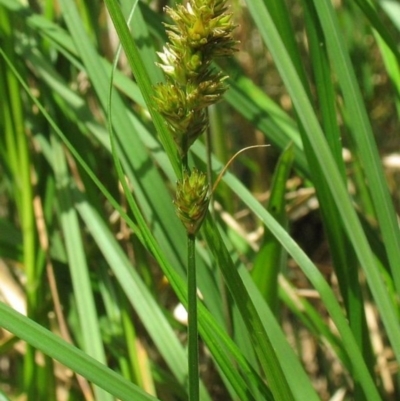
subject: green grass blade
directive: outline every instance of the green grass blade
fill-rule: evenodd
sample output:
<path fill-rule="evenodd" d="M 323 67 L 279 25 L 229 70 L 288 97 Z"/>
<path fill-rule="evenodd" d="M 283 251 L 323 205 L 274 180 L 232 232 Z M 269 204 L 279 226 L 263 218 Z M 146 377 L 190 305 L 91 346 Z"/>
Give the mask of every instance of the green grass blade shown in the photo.
<path fill-rule="evenodd" d="M 280 243 L 276 239 L 267 229 L 264 235 L 263 244 L 256 257 L 253 264 L 253 268 L 251 273 L 255 283 L 265 298 L 272 311 L 278 316 L 278 276 L 281 270 L 283 258 L 282 248 Z M 281 155 L 276 168 L 270 190 L 270 197 L 268 203 L 267 209 L 276 220 L 283 226 L 287 226 L 287 219 L 285 205 L 286 183 L 292 166 L 293 158 L 293 146 L 291 144 Z"/>
<path fill-rule="evenodd" d="M 350 326 L 363 353 L 368 364 L 369 369 L 372 373 L 374 363 L 372 355 L 369 333 L 367 329 L 362 292 L 358 277 L 358 263 L 353 250 L 348 240 L 341 221 L 335 217 L 339 214 L 337 206 L 332 198 L 325 180 L 320 178 L 321 174 L 311 174 L 316 188 L 325 230 L 329 243 L 335 272 L 338 278 L 339 286 L 349 319 Z M 346 182 L 346 170 L 343 160 L 341 138 L 337 122 L 336 99 L 335 91 L 331 78 L 331 72 L 321 26 L 314 8 L 310 1 L 305 1 L 306 15 L 306 22 L 310 51 L 312 59 L 320 109 L 321 109 L 322 121 L 326 138 L 343 182 Z M 355 398 L 360 398 L 360 390 L 357 384 L 354 391 Z M 318 164 L 312 166 L 313 171 L 320 171 Z"/>
<path fill-rule="evenodd" d="M 70 191 L 71 181 L 68 174 L 65 158 L 62 147 L 55 137 L 53 143 L 54 169 L 56 178 L 61 224 L 66 245 L 69 267 L 72 278 L 74 291 L 83 341 L 83 348 L 89 355 L 105 365 L 106 359 L 99 327 L 98 320 L 87 264 L 78 221 L 73 202 L 72 195 Z M 96 397 L 100 400 L 112 400 L 111 394 L 106 393 L 97 387 L 95 388 Z"/>
<path fill-rule="evenodd" d="M 40 278 L 40 266 L 36 262 L 37 255 L 36 240 L 36 231 L 31 228 L 35 225 L 33 206 L 33 200 L 34 192 L 31 177 L 31 157 L 28 139 L 24 129 L 26 115 L 23 109 L 23 102 L 20 96 L 20 85 L 17 78 L 12 72 L 12 67 L 3 61 L 1 67 L 1 80 L 7 100 L 3 110 L 6 157 L 9 170 L 14 179 L 15 185 L 13 189 L 18 215 L 19 223 L 21 227 L 23 267 L 26 275 L 26 290 L 28 315 L 33 318 L 38 318 L 41 305 L 40 291 L 41 287 Z M 35 351 L 28 345 L 24 357 L 24 385 L 27 392 L 28 401 L 44 395 L 39 384 L 39 378 L 35 363 Z M 2 37 L 2 48 L 10 63 L 16 66 L 17 56 L 14 49 L 15 44 L 12 35 L 12 20 L 7 10 L 0 10 L 0 29 Z M 24 74 L 25 66 L 19 66 Z"/>
<path fill-rule="evenodd" d="M 90 357 L 82 351 L 71 345 L 33 321 L 18 313 L 0 301 L 0 326 L 11 332 L 34 347 L 40 350 L 47 355 L 55 359 L 111 394 L 123 401 L 131 401 L 133 396 L 137 401 L 156 401 L 157 399 L 147 394 L 139 388 L 126 380 L 121 376 L 94 359 Z"/>
<path fill-rule="evenodd" d="M 234 265 L 219 233 L 211 222 L 210 218 L 207 218 L 204 224 L 204 231 L 210 248 L 218 262 L 218 266 L 221 268 L 232 296 L 235 299 L 242 316 L 245 322 L 261 365 L 267 377 L 271 391 L 276 399 L 295 400 L 286 378 L 282 371 L 281 365 L 274 349 L 270 338 L 264 328 L 260 317 L 257 313 L 242 282 L 237 273 Z"/>
<path fill-rule="evenodd" d="M 150 81 L 153 85 L 164 80 L 164 77 L 161 69 L 156 66 L 157 59 L 155 50 L 152 45 L 153 40 L 149 31 L 149 27 L 144 19 L 142 12 L 142 8 L 138 5 L 138 0 L 133 6 L 131 0 L 125 0 L 121 2 L 121 7 L 124 12 L 125 18 L 130 29 L 133 41 L 138 44 L 137 48 L 139 52 L 141 60 L 146 67 L 146 71 L 149 77 Z M 132 17 L 130 21 L 128 17 L 132 12 Z"/>
<path fill-rule="evenodd" d="M 343 161 L 341 137 L 337 121 L 336 98 L 334 84 L 331 78 L 331 73 L 325 40 L 322 34 L 322 28 L 318 19 L 314 8 L 310 0 L 304 1 L 305 13 L 305 20 L 308 37 L 313 70 L 315 77 L 315 83 L 318 101 L 321 112 L 322 126 L 326 135 L 327 141 L 344 180 L 345 178 L 345 167 Z"/>
<path fill-rule="evenodd" d="M 181 173 L 180 165 L 178 161 L 177 151 L 170 134 L 167 129 L 163 120 L 156 110 L 152 107 L 153 103 L 152 96 L 153 90 L 153 86 L 157 82 L 151 82 L 145 66 L 141 58 L 140 53 L 134 41 L 133 41 L 119 6 L 115 0 L 106 0 L 105 2 L 124 49 L 126 53 L 130 66 L 140 88 L 143 96 L 151 114 L 153 122 L 160 137 L 162 143 L 176 174 L 179 177 Z"/>
<path fill-rule="evenodd" d="M 265 7 L 267 8 L 274 23 L 280 33 L 282 40 L 295 68 L 296 68 L 297 74 L 304 84 L 307 82 L 298 46 L 296 42 L 296 36 L 290 20 L 290 14 L 288 11 L 288 7 L 284 1 L 280 0 L 264 0 L 263 2 Z"/>
<path fill-rule="evenodd" d="M 256 289 L 254 282 L 247 271 L 243 266 L 239 269 L 239 273 L 255 307 L 259 315 L 263 317 L 262 322 L 264 329 L 268 333 L 271 338 L 281 366 L 296 401 L 302 401 L 305 399 L 312 401 L 316 401 L 320 399 L 311 383 L 307 378 L 307 375 L 299 360 L 288 343 L 282 330 L 274 315 L 265 302 L 261 295 Z"/>

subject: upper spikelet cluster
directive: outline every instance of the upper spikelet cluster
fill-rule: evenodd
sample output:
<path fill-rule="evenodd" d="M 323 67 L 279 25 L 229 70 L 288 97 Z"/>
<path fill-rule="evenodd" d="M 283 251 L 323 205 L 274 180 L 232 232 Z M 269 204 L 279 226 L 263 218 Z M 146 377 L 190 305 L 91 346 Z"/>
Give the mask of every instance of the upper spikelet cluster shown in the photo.
<path fill-rule="evenodd" d="M 166 6 L 166 12 L 172 20 L 172 24 L 166 24 L 169 41 L 159 54 L 160 60 L 159 66 L 163 69 L 167 79 L 165 83 L 157 85 L 154 98 L 159 111 L 164 117 L 171 131 L 179 153 L 182 158 L 186 157 L 189 148 L 207 127 L 206 108 L 210 105 L 216 103 L 227 89 L 225 81 L 227 77 L 213 69 L 211 64 L 214 58 L 231 55 L 235 50 L 236 42 L 231 34 L 235 27 L 232 21 L 232 15 L 227 12 L 226 2 L 222 0 L 189 0 L 186 5 L 179 5 L 173 9 Z"/>

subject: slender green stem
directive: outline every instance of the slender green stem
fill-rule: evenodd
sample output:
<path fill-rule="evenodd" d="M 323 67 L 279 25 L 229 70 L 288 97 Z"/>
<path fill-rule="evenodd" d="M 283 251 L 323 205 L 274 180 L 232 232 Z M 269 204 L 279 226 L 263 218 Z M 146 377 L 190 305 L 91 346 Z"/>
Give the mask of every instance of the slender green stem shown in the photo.
<path fill-rule="evenodd" d="M 199 401 L 199 374 L 198 338 L 197 315 L 197 291 L 196 276 L 195 253 L 195 236 L 191 234 L 188 234 L 188 361 L 189 383 L 189 401 Z"/>
<path fill-rule="evenodd" d="M 211 130 L 210 125 L 208 125 L 206 130 L 205 131 L 205 139 L 207 154 L 207 176 L 209 184 L 210 189 L 210 191 L 213 186 L 212 165 L 212 156 L 211 158 L 212 151 Z M 213 202 L 213 194 L 211 191 L 210 196 L 210 211 L 213 218 L 215 218 L 215 212 Z M 210 121 L 210 117 L 209 108 L 206 109 L 207 116 L 207 120 Z"/>

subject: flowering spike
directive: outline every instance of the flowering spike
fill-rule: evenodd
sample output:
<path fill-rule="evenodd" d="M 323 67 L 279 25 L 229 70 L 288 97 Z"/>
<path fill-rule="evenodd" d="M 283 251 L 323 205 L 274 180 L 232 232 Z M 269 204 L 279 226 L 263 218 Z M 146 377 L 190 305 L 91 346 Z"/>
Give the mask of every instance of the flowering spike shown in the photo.
<path fill-rule="evenodd" d="M 208 194 L 209 188 L 206 175 L 194 168 L 192 172 L 184 171 L 183 178 L 177 184 L 175 204 L 177 215 L 187 230 L 188 234 L 195 235 L 200 227 L 208 210 L 209 198 Z"/>
<path fill-rule="evenodd" d="M 172 20 L 173 24 L 165 24 L 169 42 L 158 55 L 160 59 L 159 65 L 165 73 L 167 82 L 156 86 L 154 98 L 159 111 L 163 116 L 171 131 L 181 157 L 185 158 L 190 147 L 207 127 L 205 108 L 217 102 L 228 88 L 224 82 L 227 77 L 220 73 L 216 73 L 211 66 L 213 59 L 217 57 L 233 55 L 237 43 L 231 35 L 235 27 L 232 21 L 232 15 L 227 13 L 226 0 L 189 0 L 186 5 L 178 5 L 174 8 L 166 7 L 166 12 Z"/>

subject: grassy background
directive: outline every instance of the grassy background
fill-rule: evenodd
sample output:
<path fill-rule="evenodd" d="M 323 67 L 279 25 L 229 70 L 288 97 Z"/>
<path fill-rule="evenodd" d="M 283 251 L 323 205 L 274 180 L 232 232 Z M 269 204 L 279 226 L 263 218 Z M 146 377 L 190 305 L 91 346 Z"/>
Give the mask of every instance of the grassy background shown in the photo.
<path fill-rule="evenodd" d="M 399 322 L 400 267 L 400 239 L 397 215 L 400 203 L 398 166 L 400 97 L 399 49 L 400 9 L 398 2 L 357 0 L 348 4 L 326 0 L 274 1 L 253 0 L 241 3 L 232 1 L 230 10 L 238 24 L 236 35 L 241 42 L 235 59 L 219 65 L 230 77 L 225 100 L 209 110 L 212 144 L 212 169 L 214 180 L 232 155 L 245 146 L 264 143 L 272 146 L 248 151 L 237 158 L 214 194 L 215 204 L 197 241 L 198 283 L 203 299 L 199 307 L 201 394 L 201 400 L 396 400 L 399 396 L 400 327 Z M 142 1 L 31 1 L 29 7 L 13 0 L 0 0 L 0 153 L 0 328 L 0 398 L 15 400 L 186 400 L 187 396 L 186 326 L 173 315 L 176 305 L 186 305 L 186 237 L 172 205 L 173 191 L 179 170 L 176 152 L 162 119 L 153 108 L 152 87 L 164 77 L 155 62 L 165 40 L 162 3 Z M 194 144 L 190 163 L 206 170 L 207 153 L 203 141 Z M 125 50 L 115 69 L 113 64 L 119 41 Z M 119 184 L 124 175 L 128 186 Z"/>

